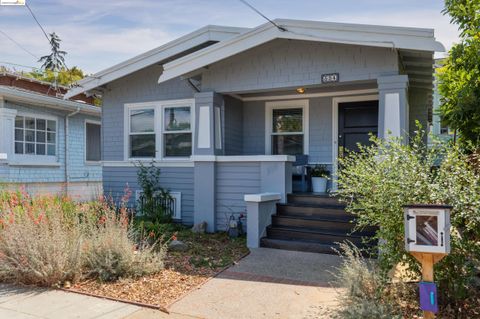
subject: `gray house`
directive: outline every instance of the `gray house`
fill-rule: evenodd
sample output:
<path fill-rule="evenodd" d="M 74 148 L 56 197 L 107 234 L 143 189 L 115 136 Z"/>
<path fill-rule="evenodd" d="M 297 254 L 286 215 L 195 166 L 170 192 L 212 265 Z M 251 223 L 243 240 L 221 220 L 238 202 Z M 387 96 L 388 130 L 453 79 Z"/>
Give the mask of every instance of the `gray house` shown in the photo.
<path fill-rule="evenodd" d="M 345 148 L 354 148 L 357 142 L 368 142 L 368 132 L 381 136 L 405 136 L 414 129 L 415 119 L 427 125 L 428 112 L 432 102 L 432 70 L 434 52 L 444 50 L 431 29 L 346 24 L 277 19 L 278 28 L 269 23 L 253 28 L 207 26 L 171 42 L 100 72 L 80 82 L 80 86 L 68 92 L 67 97 L 85 92 L 102 94 L 103 180 L 104 192 L 118 196 L 122 194 L 127 183 L 131 189 L 137 190 L 135 161 L 154 161 L 162 170 L 162 183 L 176 198 L 176 218 L 188 225 L 206 220 L 209 231 L 225 230 L 230 214 L 248 211 L 248 233 L 256 236 L 249 244 L 254 248 L 265 235 L 272 240 L 327 240 L 326 235 L 335 236 L 335 224 L 329 223 L 328 214 L 341 209 L 324 196 L 292 195 L 292 173 L 295 169 L 296 155 L 302 155 L 308 165 L 327 164 L 335 175 L 338 157 Z M 336 187 L 334 180 L 330 188 L 333 192 Z"/>

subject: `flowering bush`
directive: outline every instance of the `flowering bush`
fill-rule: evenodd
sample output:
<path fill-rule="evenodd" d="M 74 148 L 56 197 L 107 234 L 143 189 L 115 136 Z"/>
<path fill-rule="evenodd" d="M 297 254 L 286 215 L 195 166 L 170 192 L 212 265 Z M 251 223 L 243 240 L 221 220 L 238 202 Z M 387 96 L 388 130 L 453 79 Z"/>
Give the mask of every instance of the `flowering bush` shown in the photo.
<path fill-rule="evenodd" d="M 49 196 L 30 197 L 24 190 L 14 191 L 0 191 L 0 279 L 46 286 L 60 284 L 66 281 L 77 281 L 81 276 L 97 277 L 103 280 L 113 280 L 120 277 L 141 275 L 162 270 L 165 247 L 155 242 L 155 247 L 140 243 L 145 242 L 134 232 L 124 204 L 118 209 L 109 201 L 102 198 L 97 201 L 88 203 L 76 203 L 67 197 Z M 128 201 L 128 192 L 123 201 Z"/>

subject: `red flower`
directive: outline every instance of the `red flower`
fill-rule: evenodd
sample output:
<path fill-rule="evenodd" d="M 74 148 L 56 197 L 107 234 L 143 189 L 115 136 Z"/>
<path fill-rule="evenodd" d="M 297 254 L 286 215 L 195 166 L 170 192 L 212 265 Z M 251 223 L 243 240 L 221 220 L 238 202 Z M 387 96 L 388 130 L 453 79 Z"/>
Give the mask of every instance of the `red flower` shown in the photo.
<path fill-rule="evenodd" d="M 171 239 L 173 240 L 177 240 L 177 238 L 175 234 L 173 235 L 172 235 Z"/>

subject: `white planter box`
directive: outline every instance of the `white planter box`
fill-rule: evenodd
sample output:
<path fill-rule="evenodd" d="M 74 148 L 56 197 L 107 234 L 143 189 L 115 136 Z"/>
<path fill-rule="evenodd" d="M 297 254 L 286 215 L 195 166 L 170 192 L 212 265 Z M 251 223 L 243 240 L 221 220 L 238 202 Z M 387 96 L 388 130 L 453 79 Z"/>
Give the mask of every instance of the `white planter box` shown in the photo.
<path fill-rule="evenodd" d="M 312 191 L 315 193 L 325 193 L 327 189 L 327 178 L 319 177 L 312 177 Z"/>

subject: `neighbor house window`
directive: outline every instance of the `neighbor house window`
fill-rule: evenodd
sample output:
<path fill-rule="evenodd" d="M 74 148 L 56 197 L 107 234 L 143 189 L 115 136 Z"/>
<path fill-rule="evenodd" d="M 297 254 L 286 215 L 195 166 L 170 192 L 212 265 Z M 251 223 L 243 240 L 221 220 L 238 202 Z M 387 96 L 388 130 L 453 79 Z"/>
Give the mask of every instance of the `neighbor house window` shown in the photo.
<path fill-rule="evenodd" d="M 189 157 L 192 153 L 192 142 L 191 119 L 191 110 L 190 106 L 177 106 L 171 107 L 164 107 L 163 116 L 163 133 L 164 157 Z"/>
<path fill-rule="evenodd" d="M 101 126 L 99 123 L 89 122 L 85 122 L 85 158 L 87 162 L 97 162 L 101 160 Z"/>
<path fill-rule="evenodd" d="M 303 154 L 304 150 L 304 139 L 303 116 L 303 108 L 281 108 L 281 109 L 272 109 L 272 127 L 271 136 L 272 154 L 276 155 L 279 154 L 294 155 Z"/>
<path fill-rule="evenodd" d="M 56 156 L 57 126 L 57 121 L 49 119 L 25 116 L 16 116 L 15 121 L 15 142 L 14 146 L 16 154 L 48 156 Z"/>
<path fill-rule="evenodd" d="M 156 149 L 155 124 L 155 110 L 152 108 L 146 108 L 144 109 L 131 109 L 129 115 L 129 156 L 133 158 L 151 158 L 155 157 Z"/>
<path fill-rule="evenodd" d="M 192 153 L 193 111 L 194 102 L 192 98 L 183 100 L 173 100 L 130 104 L 126 104 L 125 109 L 125 113 L 128 118 L 125 118 L 125 124 L 128 128 L 125 133 L 125 147 L 126 158 L 150 158 L 159 160 L 169 158 L 190 157 Z"/>

